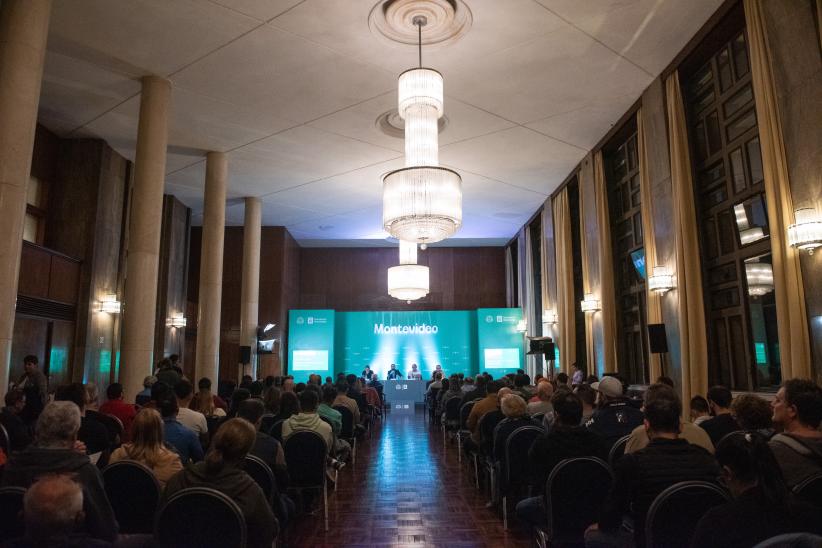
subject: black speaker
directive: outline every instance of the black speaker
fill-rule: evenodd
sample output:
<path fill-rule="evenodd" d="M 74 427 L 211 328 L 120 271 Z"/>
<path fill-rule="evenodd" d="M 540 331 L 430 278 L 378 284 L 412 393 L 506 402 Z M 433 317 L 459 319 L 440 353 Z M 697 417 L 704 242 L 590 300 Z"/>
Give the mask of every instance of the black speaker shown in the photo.
<path fill-rule="evenodd" d="M 543 350 L 547 360 L 555 360 L 555 343 L 551 341 L 547 341 L 544 345 Z"/>
<path fill-rule="evenodd" d="M 647 329 L 648 329 L 648 333 L 650 352 L 654 354 L 668 353 L 668 346 L 665 328 L 665 324 L 648 324 Z"/>
<path fill-rule="evenodd" d="M 251 346 L 240 346 L 239 349 L 240 353 L 240 357 L 239 362 L 242 364 L 250 364 L 251 360 Z"/>
<path fill-rule="evenodd" d="M 554 343 L 550 337 L 536 337 L 529 340 L 529 355 L 538 355 L 543 354 L 549 357 L 546 359 L 553 359 L 554 353 Z"/>

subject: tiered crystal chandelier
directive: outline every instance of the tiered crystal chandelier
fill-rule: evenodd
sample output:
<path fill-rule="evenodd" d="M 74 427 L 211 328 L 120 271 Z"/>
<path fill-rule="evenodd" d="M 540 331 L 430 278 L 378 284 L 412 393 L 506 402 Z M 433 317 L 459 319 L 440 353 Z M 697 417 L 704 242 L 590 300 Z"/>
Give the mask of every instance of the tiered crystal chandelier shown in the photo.
<path fill-rule="evenodd" d="M 417 265 L 417 243 L 400 240 L 399 244 L 400 265 L 388 268 L 388 292 L 390 296 L 402 300 L 410 301 L 425 297 L 429 291 L 429 270 L 427 266 Z"/>
<path fill-rule="evenodd" d="M 443 79 L 439 71 L 422 67 L 421 52 L 421 33 L 428 20 L 419 14 L 412 21 L 418 27 L 419 47 L 419 68 L 407 70 L 399 76 L 398 93 L 398 113 L 405 121 L 405 146 L 406 158 L 405 167 L 388 173 L 383 178 L 383 222 L 385 230 L 400 240 L 425 244 L 440 241 L 454 234 L 462 222 L 462 196 L 460 175 L 451 169 L 439 166 L 438 149 L 438 120 L 443 114 Z"/>

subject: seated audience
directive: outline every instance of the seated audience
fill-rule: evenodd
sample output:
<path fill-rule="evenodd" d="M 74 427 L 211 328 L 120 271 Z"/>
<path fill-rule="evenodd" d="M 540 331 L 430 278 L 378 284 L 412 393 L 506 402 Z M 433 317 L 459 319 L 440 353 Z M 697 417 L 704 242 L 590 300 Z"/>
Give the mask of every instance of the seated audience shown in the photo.
<path fill-rule="evenodd" d="M 517 374 L 514 378 L 514 385 L 515 393 L 521 396 L 526 403 L 534 394 L 530 386 L 530 378 L 527 374 L 521 373 L 523 374 Z"/>
<path fill-rule="evenodd" d="M 256 438 L 254 427 L 246 420 L 236 418 L 226 421 L 216 432 L 211 446 L 204 460 L 186 468 L 169 480 L 160 503 L 160 507 L 173 495 L 179 491 L 192 487 L 209 487 L 217 490 L 228 496 L 240 507 L 247 525 L 247 547 L 252 548 L 270 548 L 277 532 L 276 520 L 270 505 L 260 487 L 243 469 L 245 457 L 253 448 Z"/>
<path fill-rule="evenodd" d="M 464 393 L 462 397 L 460 407 L 468 402 L 484 398 L 487 394 L 487 387 L 488 379 L 483 375 L 478 375 L 475 379 L 473 389 Z"/>
<path fill-rule="evenodd" d="M 524 426 L 534 426 L 527 413 L 526 401 L 516 393 L 511 393 L 504 396 L 500 399 L 500 410 L 504 416 L 503 420 L 499 422 L 494 432 L 493 449 L 493 460 L 503 465 L 506 458 L 505 448 L 508 437 L 517 429 Z"/>
<path fill-rule="evenodd" d="M 686 440 L 690 443 L 701 447 L 711 453 L 714 453 L 714 447 L 706 431 L 690 422 L 680 421 L 679 437 Z M 625 447 L 625 453 L 633 453 L 644 448 L 649 444 L 649 439 L 644 424 L 633 430 Z M 653 392 L 659 390 L 670 390 L 671 386 L 664 384 L 654 384 L 649 387 L 645 393 L 645 400 L 652 396 Z"/>
<path fill-rule="evenodd" d="M 528 454 L 534 492 L 543 494 L 523 500 L 516 507 L 517 515 L 529 524 L 542 527 L 547 526 L 544 492 L 547 480 L 554 467 L 563 460 L 571 458 L 593 456 L 607 461 L 608 449 L 601 437 L 581 425 L 582 403 L 579 396 L 567 390 L 560 390 L 553 396 L 554 422 L 552 429 L 536 439 Z"/>
<path fill-rule="evenodd" d="M 715 447 L 726 434 L 740 430 L 740 426 L 732 416 L 730 407 L 732 400 L 732 392 L 726 387 L 718 385 L 710 388 L 707 394 L 707 398 L 712 417 L 699 424 L 710 436 Z"/>
<path fill-rule="evenodd" d="M 80 411 L 81 415 L 81 426 L 78 435 L 78 439 L 85 444 L 88 454 L 93 455 L 107 451 L 110 447 L 110 443 L 109 432 L 105 425 L 96 420 L 85 413 L 86 397 L 86 393 L 84 385 L 80 383 L 72 383 L 58 387 L 55 393 L 55 401 L 68 401 L 74 403 Z"/>
<path fill-rule="evenodd" d="M 604 438 L 610 448 L 618 439 L 630 433 L 644 421 L 642 412 L 629 404 L 628 399 L 624 396 L 623 385 L 615 376 L 605 376 L 602 380 L 591 387 L 598 392 L 599 406 L 585 426 Z"/>
<path fill-rule="evenodd" d="M 698 425 L 711 418 L 710 413 L 710 408 L 707 400 L 703 396 L 696 395 L 690 399 L 690 419 L 693 424 Z"/>
<path fill-rule="evenodd" d="M 466 377 L 463 382 L 461 387 L 461 391 L 463 395 L 474 390 L 475 388 L 475 383 L 474 378 L 470 377 Z"/>
<path fill-rule="evenodd" d="M 193 397 L 193 388 L 190 382 L 185 379 L 181 379 L 174 388 L 174 392 L 177 400 L 178 408 L 177 420 L 184 426 L 193 431 L 204 446 L 208 445 L 208 426 L 205 415 L 195 410 L 189 408 Z"/>
<path fill-rule="evenodd" d="M 822 418 L 822 389 L 811 380 L 793 379 L 782 384 L 773 402 L 773 422 L 781 428 L 782 432 L 774 436 L 770 441 L 770 447 L 776 457 L 788 486 L 792 488 L 811 475 L 822 473 L 822 433 L 819 429 Z"/>
<path fill-rule="evenodd" d="M 230 400 L 229 408 L 227 412 L 227 417 L 231 418 L 236 417 L 240 404 L 251 397 L 250 392 L 247 388 L 237 388 L 231 393 Z"/>
<path fill-rule="evenodd" d="M 359 426 L 360 420 L 360 410 L 357 401 L 351 397 L 349 390 L 350 386 L 346 380 L 341 383 L 338 383 L 337 387 L 338 393 L 337 397 L 333 403 L 333 407 L 340 406 L 348 408 L 352 413 L 354 417 L 354 424 Z"/>
<path fill-rule="evenodd" d="M 561 372 L 556 377 L 556 381 L 558 386 L 570 386 L 569 383 L 570 380 L 568 374 Z"/>
<path fill-rule="evenodd" d="M 767 439 L 770 439 L 774 433 L 772 417 L 773 413 L 770 403 L 761 397 L 751 394 L 743 394 L 734 399 L 731 405 L 732 414 L 742 430 L 750 432 L 756 432 Z"/>
<path fill-rule="evenodd" d="M 442 387 L 442 379 L 443 381 L 442 373 L 435 371 L 433 374 L 433 380 L 428 386 L 426 391 L 426 395 L 429 395 L 436 391 L 440 390 Z"/>
<path fill-rule="evenodd" d="M 269 466 L 277 479 L 278 486 L 284 491 L 287 486 L 287 474 L 285 458 L 282 446 L 278 440 L 259 430 L 264 409 L 264 405 L 259 400 L 252 398 L 241 403 L 239 410 L 238 417 L 246 420 L 255 426 L 256 434 L 255 443 L 249 453 L 260 458 Z"/>
<path fill-rule="evenodd" d="M 137 413 L 135 406 L 126 402 L 124 398 L 124 392 L 122 384 L 118 383 L 112 383 L 107 389 L 106 393 L 107 397 L 107 401 L 100 407 L 99 411 L 104 414 L 111 415 L 118 418 L 123 426 L 123 438 L 121 441 L 129 441 L 133 421 Z"/>
<path fill-rule="evenodd" d="M 697 547 L 747 548 L 767 539 L 784 533 L 799 532 L 822 534 L 822 510 L 794 499 L 785 483 L 778 464 L 764 437 L 754 432 L 731 434 L 717 446 L 716 457 L 721 468 L 721 481 L 730 492 L 734 500 L 708 510 L 697 526 L 691 545 Z"/>
<path fill-rule="evenodd" d="M 337 389 L 333 386 L 323 386 L 321 400 L 318 407 L 318 414 L 323 418 L 331 425 L 333 434 L 339 437 L 342 427 L 342 416 L 339 411 L 332 408 L 338 394 Z"/>
<path fill-rule="evenodd" d="M 144 378 L 143 385 L 143 390 L 137 393 L 135 397 L 135 404 L 139 406 L 143 406 L 151 400 L 151 389 L 153 385 L 157 382 L 157 378 L 153 375 L 149 375 Z"/>
<path fill-rule="evenodd" d="M 300 412 L 286 420 L 282 426 L 282 435 L 283 443 L 287 442 L 288 438 L 295 432 L 307 430 L 316 432 L 322 436 L 326 443 L 329 453 L 334 449 L 334 441 L 331 426 L 322 420 L 316 411 L 319 404 L 319 400 L 316 393 L 311 390 L 305 390 L 298 395 L 300 407 Z"/>
<path fill-rule="evenodd" d="M 261 400 L 263 395 L 264 387 L 263 382 L 259 381 L 254 381 L 249 388 L 250 397 Z M 309 379 L 309 383 L 311 382 Z"/>
<path fill-rule="evenodd" d="M 158 382 L 162 382 L 172 388 L 182 379 L 181 374 L 177 372 L 172 363 L 168 358 L 163 358 L 158 364 L 157 372 L 155 372 Z"/>
<path fill-rule="evenodd" d="M 551 399 L 554 391 L 552 385 L 547 381 L 543 381 L 537 385 L 535 398 L 537 399 L 527 404 L 527 411 L 529 415 L 541 413 L 545 414 L 553 412 L 553 407 L 551 403 Z"/>
<path fill-rule="evenodd" d="M 624 456 L 615 465 L 613 487 L 604 503 L 599 523 L 591 526 L 586 533 L 586 544 L 601 545 L 616 541 L 627 541 L 626 534 L 621 528 L 623 516 L 629 515 L 633 518 L 634 538 L 637 546 L 645 546 L 645 519 L 648 508 L 659 493 L 675 483 L 694 480 L 715 482 L 720 471 L 713 456 L 704 449 L 679 438 L 682 407 L 678 397 L 672 389 L 660 387 L 649 394 L 645 404 L 645 424 L 650 442 L 646 448 Z"/>
<path fill-rule="evenodd" d="M 113 452 L 110 459 L 110 463 L 126 460 L 136 461 L 152 470 L 161 487 L 164 487 L 166 483 L 171 477 L 182 469 L 181 457 L 176 452 L 167 448 L 164 443 L 164 424 L 159 412 L 153 409 L 143 409 L 138 413 L 133 422 L 132 433 L 132 442 L 124 444 Z"/>
<path fill-rule="evenodd" d="M 457 374 L 452 374 L 447 381 L 448 381 L 447 388 L 440 392 L 439 405 L 440 413 L 444 415 L 448 401 L 456 398 L 461 400 L 463 393 L 461 389 L 462 385 L 462 382 Z"/>
<path fill-rule="evenodd" d="M 290 377 L 290 376 L 285 378 L 283 382 L 282 387 L 283 392 L 295 392 L 295 385 L 293 377 Z"/>
<path fill-rule="evenodd" d="M 101 473 L 85 454 L 85 450 L 82 444 L 78 444 L 78 435 L 81 425 L 81 416 L 79 408 L 75 403 L 68 401 L 55 401 L 47 405 L 37 419 L 34 443 L 22 451 L 11 454 L 2 474 L 1 486 L 18 486 L 27 488 L 39 478 L 56 474 L 69 474 L 83 487 L 83 509 L 85 514 L 84 531 L 95 538 L 113 542 L 117 536 L 118 526 L 104 490 Z"/>
<path fill-rule="evenodd" d="M 197 462 L 203 459 L 203 449 L 197 436 L 194 432 L 181 424 L 177 419 L 178 408 L 176 398 L 173 393 L 165 393 L 157 403 L 163 422 L 165 442 L 180 456 L 181 464 L 186 465 L 190 461 Z"/>
<path fill-rule="evenodd" d="M 84 500 L 82 487 L 67 474 L 45 476 L 33 483 L 25 493 L 23 515 L 25 523 L 25 537 L 7 542 L 3 546 L 11 548 L 76 547 L 87 547 L 92 548 L 113 546 L 110 542 L 93 538 L 89 535 L 78 530 L 84 520 L 83 504 Z"/>
<path fill-rule="evenodd" d="M 597 393 L 589 384 L 584 384 L 574 388 L 574 393 L 578 395 L 583 405 L 583 411 L 580 425 L 585 425 L 593 415 L 595 408 Z M 545 418 L 548 418 L 547 413 Z"/>
<path fill-rule="evenodd" d="M 273 385 L 264 391 L 263 402 L 265 407 L 266 413 L 276 416 L 278 414 L 279 410 L 281 396 L 281 392 L 279 388 Z"/>
<path fill-rule="evenodd" d="M 283 391 L 285 392 L 282 392 L 278 412 L 274 419 L 273 423 L 288 419 L 292 416 L 298 414 L 300 410 L 299 403 L 296 393 Z"/>
<path fill-rule="evenodd" d="M 210 379 L 203 377 L 198 381 L 198 391 L 191 404 L 191 408 L 201 413 L 206 417 L 217 416 L 225 416 L 227 409 L 227 405 L 225 401 L 216 394 L 212 394 L 212 384 Z"/>
<path fill-rule="evenodd" d="M 470 439 L 466 441 L 465 447 L 467 451 L 478 449 L 481 441 L 478 428 L 480 419 L 488 412 L 498 409 L 499 404 L 498 395 L 501 385 L 498 381 L 492 381 L 482 388 L 488 392 L 483 398 L 479 400 L 474 404 L 467 420 L 467 427 L 471 433 Z"/>
<path fill-rule="evenodd" d="M 590 385 L 599 381 L 599 378 L 595 375 L 592 374 L 587 376 L 585 382 L 586 384 Z"/>
<path fill-rule="evenodd" d="M 25 406 L 25 395 L 22 390 L 12 389 L 5 395 L 5 406 L 0 414 L 0 423 L 5 428 L 9 438 L 9 451 L 18 451 L 23 449 L 31 443 L 31 437 L 28 428 L 22 419 L 21 415 Z"/>

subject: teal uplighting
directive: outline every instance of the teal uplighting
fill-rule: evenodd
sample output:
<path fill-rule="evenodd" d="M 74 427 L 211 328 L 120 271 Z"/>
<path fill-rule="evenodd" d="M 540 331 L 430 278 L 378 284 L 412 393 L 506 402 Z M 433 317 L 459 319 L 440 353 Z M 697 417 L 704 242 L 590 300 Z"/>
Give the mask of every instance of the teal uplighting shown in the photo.
<path fill-rule="evenodd" d="M 759 342 L 755 342 L 754 347 L 755 345 L 755 356 L 757 364 L 768 364 L 766 349 L 766 344 Z"/>
<path fill-rule="evenodd" d="M 68 352 L 66 348 L 60 347 L 52 347 L 49 360 L 49 371 L 51 375 L 59 374 L 65 372 L 67 368 L 67 362 Z"/>
<path fill-rule="evenodd" d="M 101 350 L 99 360 L 99 371 L 102 376 L 107 377 L 110 375 L 111 367 L 111 352 L 108 350 Z"/>

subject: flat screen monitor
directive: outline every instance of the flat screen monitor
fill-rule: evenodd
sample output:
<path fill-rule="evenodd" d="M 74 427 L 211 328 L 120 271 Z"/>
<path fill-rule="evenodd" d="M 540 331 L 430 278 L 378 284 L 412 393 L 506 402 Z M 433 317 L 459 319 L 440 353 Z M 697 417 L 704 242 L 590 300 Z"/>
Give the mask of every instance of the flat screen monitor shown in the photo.
<path fill-rule="evenodd" d="M 485 364 L 485 369 L 518 369 L 520 366 L 520 349 L 516 348 L 487 348 L 484 350 Z"/>
<path fill-rule="evenodd" d="M 292 357 L 291 370 L 296 371 L 328 371 L 328 350 L 294 350 Z"/>
<path fill-rule="evenodd" d="M 636 270 L 639 277 L 643 280 L 647 280 L 646 263 L 644 247 L 630 253 L 634 267 Z"/>

